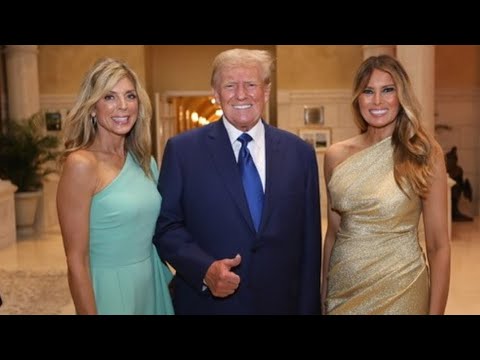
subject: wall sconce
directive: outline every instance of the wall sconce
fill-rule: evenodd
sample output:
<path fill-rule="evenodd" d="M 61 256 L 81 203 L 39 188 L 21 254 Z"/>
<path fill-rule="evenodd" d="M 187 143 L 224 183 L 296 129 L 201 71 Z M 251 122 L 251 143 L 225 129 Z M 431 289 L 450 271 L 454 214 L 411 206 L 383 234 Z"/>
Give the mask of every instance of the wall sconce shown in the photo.
<path fill-rule="evenodd" d="M 199 117 L 198 113 L 194 111 L 194 112 L 191 113 L 191 118 L 192 122 L 196 123 L 197 122 L 199 121 Z"/>

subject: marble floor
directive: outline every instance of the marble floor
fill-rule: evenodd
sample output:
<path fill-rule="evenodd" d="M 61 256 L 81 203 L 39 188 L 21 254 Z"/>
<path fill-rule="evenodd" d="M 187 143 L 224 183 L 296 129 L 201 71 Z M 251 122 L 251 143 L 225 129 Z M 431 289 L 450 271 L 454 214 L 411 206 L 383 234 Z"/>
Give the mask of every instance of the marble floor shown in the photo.
<path fill-rule="evenodd" d="M 0 250 L 0 269 L 11 271 L 16 270 L 45 271 L 48 270 L 58 271 L 62 270 L 66 271 L 66 263 L 61 234 L 58 227 L 45 232 L 40 235 L 18 238 L 16 243 Z M 68 305 L 61 309 L 61 314 L 67 315 L 71 315 L 75 314 L 74 306 L 72 300 Z"/>
<path fill-rule="evenodd" d="M 473 222 L 453 222 L 452 227 L 451 260 L 451 275 L 449 297 L 446 310 L 446 314 L 470 315 L 480 315 L 480 283 L 479 279 L 480 273 L 480 217 L 475 217 Z"/>
<path fill-rule="evenodd" d="M 453 223 L 452 230 L 452 258 L 450 291 L 446 314 L 473 314 L 480 315 L 480 281 L 478 281 L 480 270 L 480 218 L 476 217 L 474 222 L 461 222 Z M 37 236 L 18 239 L 16 243 L 0 250 L 0 269 L 9 270 L 66 270 L 66 265 L 61 236 L 57 228 Z M 74 314 L 74 308 L 72 302 L 61 310 L 61 314 Z"/>

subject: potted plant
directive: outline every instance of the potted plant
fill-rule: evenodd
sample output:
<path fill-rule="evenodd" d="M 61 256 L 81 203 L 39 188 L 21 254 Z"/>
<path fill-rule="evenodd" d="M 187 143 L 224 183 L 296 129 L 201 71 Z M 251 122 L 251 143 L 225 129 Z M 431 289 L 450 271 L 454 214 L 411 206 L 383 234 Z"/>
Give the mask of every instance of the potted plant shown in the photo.
<path fill-rule="evenodd" d="M 7 132 L 0 134 L 0 178 L 9 180 L 19 188 L 15 196 L 15 206 L 17 227 L 23 227 L 25 234 L 33 231 L 32 227 L 35 220 L 35 216 L 38 199 L 41 195 L 42 183 L 43 178 L 48 174 L 55 171 L 54 166 L 48 166 L 50 162 L 58 157 L 58 151 L 59 139 L 55 136 L 45 134 L 45 120 L 43 114 L 39 112 L 22 122 L 8 121 Z M 27 208 L 24 208 L 24 203 L 28 203 Z"/>

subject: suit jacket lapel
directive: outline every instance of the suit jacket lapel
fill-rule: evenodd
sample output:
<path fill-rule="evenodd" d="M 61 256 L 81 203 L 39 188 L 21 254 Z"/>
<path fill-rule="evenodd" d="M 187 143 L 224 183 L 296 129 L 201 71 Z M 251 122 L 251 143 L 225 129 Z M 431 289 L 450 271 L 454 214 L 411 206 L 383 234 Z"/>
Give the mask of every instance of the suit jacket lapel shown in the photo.
<path fill-rule="evenodd" d="M 265 129 L 265 139 L 266 173 L 265 198 L 261 224 L 260 225 L 260 233 L 267 222 L 272 213 L 276 195 L 276 182 L 281 181 L 282 165 L 282 158 L 279 153 L 281 143 L 274 130 L 270 125 L 264 123 Z"/>
<path fill-rule="evenodd" d="M 207 133 L 206 142 L 206 147 L 214 162 L 215 166 L 234 202 L 239 209 L 245 220 L 253 232 L 256 232 L 248 207 L 248 205 L 245 197 L 240 175 L 231 144 L 226 130 L 221 120 L 220 120 L 212 124 L 211 130 Z"/>

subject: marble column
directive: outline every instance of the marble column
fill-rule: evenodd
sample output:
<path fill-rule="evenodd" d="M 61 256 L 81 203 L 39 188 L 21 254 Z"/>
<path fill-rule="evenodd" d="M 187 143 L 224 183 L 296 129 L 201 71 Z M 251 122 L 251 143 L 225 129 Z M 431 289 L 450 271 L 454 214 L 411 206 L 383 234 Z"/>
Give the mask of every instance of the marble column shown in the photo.
<path fill-rule="evenodd" d="M 38 71 L 38 45 L 6 45 L 5 49 L 6 73 L 9 117 L 14 120 L 24 120 L 40 110 L 39 80 Z"/>
<path fill-rule="evenodd" d="M 433 137 L 434 133 L 434 105 L 435 83 L 435 49 L 433 45 L 398 45 L 396 51 L 398 59 L 405 68 L 410 78 L 415 93 L 420 103 L 422 110 L 422 124 Z"/>
<path fill-rule="evenodd" d="M 395 45 L 364 45 L 362 46 L 363 54 L 363 58 L 364 60 L 371 56 L 377 56 L 385 54 L 388 55 L 395 56 Z"/>
<path fill-rule="evenodd" d="M 9 118 L 18 121 L 23 121 L 40 110 L 39 78 L 38 69 L 38 45 L 5 45 L 6 72 Z M 58 229 L 58 220 L 56 215 L 55 204 L 56 188 L 58 184 L 58 177 L 52 177 L 43 179 L 43 191 L 37 209 L 34 227 L 37 232 L 42 232 L 53 227 Z"/>
<path fill-rule="evenodd" d="M 422 124 L 433 137 L 435 134 L 435 119 L 434 115 L 435 93 L 435 47 L 432 45 L 397 45 L 397 58 L 403 65 L 409 75 L 415 93 L 420 103 L 422 110 Z M 451 187 L 456 183 L 448 176 L 448 192 L 447 196 L 448 200 L 448 229 L 449 237 L 451 240 L 451 230 L 452 226 L 451 211 Z"/>

